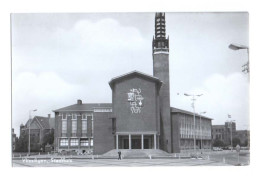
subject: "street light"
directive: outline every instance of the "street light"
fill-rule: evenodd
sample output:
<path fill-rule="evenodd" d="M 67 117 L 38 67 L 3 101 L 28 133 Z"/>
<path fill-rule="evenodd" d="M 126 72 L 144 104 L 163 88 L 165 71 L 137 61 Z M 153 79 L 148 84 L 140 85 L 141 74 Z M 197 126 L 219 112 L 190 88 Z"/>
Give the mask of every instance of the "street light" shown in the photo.
<path fill-rule="evenodd" d="M 232 137 L 232 131 L 233 125 L 232 125 L 234 121 L 235 123 L 235 120 L 231 120 L 229 121 L 228 121 L 230 126 L 231 140 L 231 150 L 233 150 L 233 146 Z M 231 115 L 228 114 L 228 118 L 231 118 Z"/>
<path fill-rule="evenodd" d="M 243 68 L 243 70 L 241 71 L 248 73 L 249 73 L 249 48 L 247 46 L 236 44 L 231 44 L 230 43 L 229 48 L 233 50 L 237 50 L 246 49 L 247 51 L 248 59 L 247 63 L 242 66 Z"/>
<path fill-rule="evenodd" d="M 199 95 L 191 94 L 184 93 L 185 96 L 192 96 L 192 100 L 191 98 L 192 102 L 193 113 L 194 125 L 193 131 L 194 135 L 193 133 L 194 137 L 194 153 L 196 150 L 196 143 L 195 128 L 195 101 L 196 99 L 195 98 L 196 96 L 199 97 L 203 95 L 204 94 L 197 94 Z"/>
<path fill-rule="evenodd" d="M 200 130 L 201 144 L 201 148 L 203 151 L 202 144 L 202 134 L 201 121 L 201 115 L 206 113 L 206 111 L 198 113 L 200 114 Z"/>
<path fill-rule="evenodd" d="M 31 112 L 33 111 L 34 112 L 38 110 L 36 109 L 32 110 L 29 110 L 29 122 L 28 120 L 29 124 L 29 132 L 28 139 L 29 137 L 28 151 L 28 156 L 30 156 L 30 127 L 31 121 L 30 123 L 31 117 Z"/>

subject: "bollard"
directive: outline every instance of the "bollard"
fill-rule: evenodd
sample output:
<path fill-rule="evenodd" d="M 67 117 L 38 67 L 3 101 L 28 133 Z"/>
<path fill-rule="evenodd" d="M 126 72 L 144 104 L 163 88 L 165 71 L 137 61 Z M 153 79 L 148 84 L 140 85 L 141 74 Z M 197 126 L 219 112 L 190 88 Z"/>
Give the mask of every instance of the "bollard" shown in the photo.
<path fill-rule="evenodd" d="M 223 159 L 223 163 L 226 163 L 225 158 L 224 156 Z"/>
<path fill-rule="evenodd" d="M 40 156 L 40 151 L 39 154 Z"/>
<path fill-rule="evenodd" d="M 92 154 L 92 160 L 94 160 L 94 156 Z"/>
<path fill-rule="evenodd" d="M 21 155 L 20 153 L 20 157 L 21 159 Z"/>
<path fill-rule="evenodd" d="M 151 159 L 152 159 L 150 154 L 149 157 Z"/>

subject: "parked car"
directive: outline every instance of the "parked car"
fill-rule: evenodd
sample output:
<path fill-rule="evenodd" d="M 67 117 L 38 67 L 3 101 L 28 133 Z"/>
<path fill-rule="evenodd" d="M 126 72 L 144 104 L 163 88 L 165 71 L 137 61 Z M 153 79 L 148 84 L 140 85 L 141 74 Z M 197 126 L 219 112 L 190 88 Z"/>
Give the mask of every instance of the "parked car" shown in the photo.
<path fill-rule="evenodd" d="M 223 151 L 223 149 L 219 147 L 213 147 L 213 151 Z"/>

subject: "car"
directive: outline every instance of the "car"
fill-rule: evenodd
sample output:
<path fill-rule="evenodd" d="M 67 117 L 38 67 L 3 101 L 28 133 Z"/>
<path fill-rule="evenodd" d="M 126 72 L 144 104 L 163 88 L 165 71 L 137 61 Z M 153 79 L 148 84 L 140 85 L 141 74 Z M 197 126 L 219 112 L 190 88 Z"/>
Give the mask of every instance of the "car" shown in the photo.
<path fill-rule="evenodd" d="M 219 147 L 213 147 L 213 151 L 223 151 L 223 149 Z"/>

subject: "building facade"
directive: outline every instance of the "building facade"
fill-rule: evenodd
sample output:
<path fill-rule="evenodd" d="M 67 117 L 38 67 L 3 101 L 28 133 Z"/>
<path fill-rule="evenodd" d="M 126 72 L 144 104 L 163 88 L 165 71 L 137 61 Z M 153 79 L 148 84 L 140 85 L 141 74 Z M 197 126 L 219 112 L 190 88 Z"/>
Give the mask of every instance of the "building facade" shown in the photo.
<path fill-rule="evenodd" d="M 34 151 L 37 152 L 42 151 L 44 150 L 44 146 L 41 146 L 45 143 L 44 142 L 46 136 L 52 134 L 50 133 L 54 133 L 54 118 L 52 118 L 51 119 L 50 114 L 48 114 L 48 117 L 35 116 L 33 119 L 28 120 L 26 124 L 24 125 L 20 125 L 20 136 L 19 140 L 22 139 L 28 139 L 30 133 L 30 149 L 33 153 Z"/>
<path fill-rule="evenodd" d="M 239 140 L 240 145 L 245 146 L 249 146 L 250 136 L 250 131 L 246 130 L 236 130 L 236 123 L 234 122 L 225 122 L 225 124 L 223 125 L 213 125 L 212 128 L 212 140 L 213 142 L 218 140 L 221 141 L 222 141 L 225 146 L 230 146 L 231 144 L 231 136 L 232 138 L 232 140 L 237 139 Z M 232 130 L 231 128 L 232 126 Z M 232 132 L 232 135 L 231 134 Z"/>
<path fill-rule="evenodd" d="M 15 132 L 14 133 L 14 128 L 12 128 L 12 151 L 15 151 L 16 149 L 17 138 Z"/>
<path fill-rule="evenodd" d="M 159 149 L 171 153 L 178 153 L 184 150 L 193 148 L 193 138 L 196 137 L 196 144 L 198 149 L 205 148 L 211 148 L 211 119 L 204 116 L 200 116 L 196 115 L 195 133 L 193 133 L 194 129 L 193 120 L 193 113 L 186 111 L 170 107 L 170 88 L 169 65 L 169 37 L 166 37 L 165 13 L 156 13 L 155 18 L 155 35 L 152 42 L 153 54 L 153 75 L 148 75 L 135 70 L 131 72 L 111 79 L 109 83 L 112 93 L 112 103 L 88 104 L 83 104 L 80 99 L 76 104 L 55 110 L 55 150 L 59 152 L 66 151 L 72 151 L 82 153 L 90 151 L 96 154 L 102 154 L 114 149 L 121 150 L 130 150 Z"/>
<path fill-rule="evenodd" d="M 99 118 L 104 119 L 110 117 L 112 110 L 111 103 L 87 104 L 82 104 L 82 100 L 78 100 L 76 104 L 59 109 L 54 110 L 55 114 L 55 132 L 54 136 L 55 140 L 54 142 L 55 146 L 55 150 L 59 152 L 72 151 L 79 153 L 92 153 L 93 149 L 94 141 L 94 123 L 98 125 L 96 127 L 99 132 L 98 128 L 102 128 L 102 124 L 99 124 Z M 94 117 L 95 115 L 95 120 L 98 122 L 94 122 Z M 102 132 L 97 134 L 98 137 Z M 105 130 L 104 128 L 99 131 Z M 111 136 L 113 134 L 110 132 Z"/>
<path fill-rule="evenodd" d="M 218 141 L 216 140 L 222 141 L 227 147 L 227 145 L 231 145 L 231 131 L 232 131 L 232 135 L 233 139 L 235 137 L 236 129 L 236 123 L 234 122 L 232 122 L 232 130 L 231 128 L 231 123 L 226 121 L 224 125 L 213 125 L 212 128 L 212 138 L 213 142 Z"/>
<path fill-rule="evenodd" d="M 211 133 L 212 125 L 212 119 L 198 114 L 195 115 L 195 132 L 194 129 L 194 116 L 192 112 L 186 111 L 179 109 L 175 108 L 171 108 L 171 113 L 173 121 L 177 121 L 176 125 L 178 125 L 178 134 L 176 135 L 173 134 L 172 136 L 177 138 L 177 140 L 179 143 L 179 147 L 181 151 L 189 150 L 193 150 L 194 148 L 194 135 L 195 137 L 196 145 L 196 149 L 204 149 L 202 150 L 211 149 L 212 147 Z"/>

